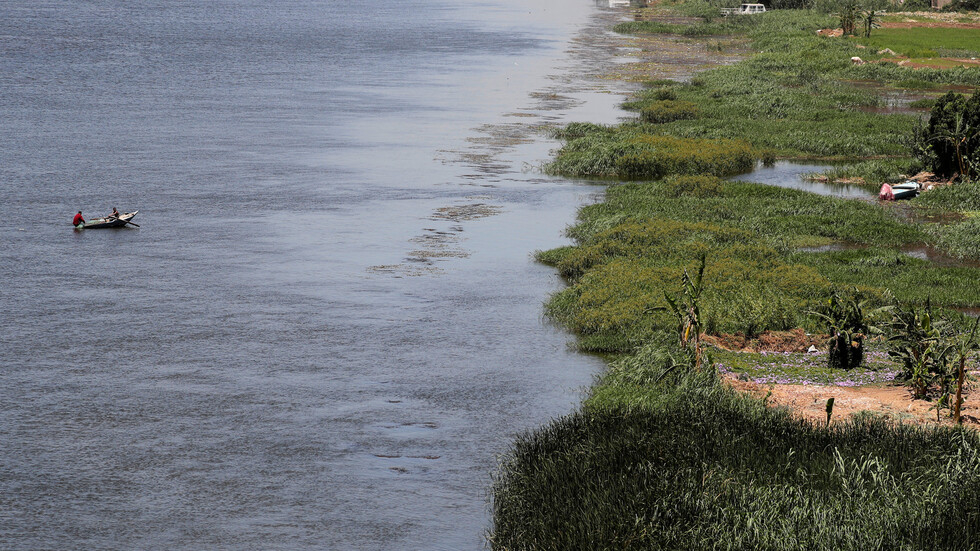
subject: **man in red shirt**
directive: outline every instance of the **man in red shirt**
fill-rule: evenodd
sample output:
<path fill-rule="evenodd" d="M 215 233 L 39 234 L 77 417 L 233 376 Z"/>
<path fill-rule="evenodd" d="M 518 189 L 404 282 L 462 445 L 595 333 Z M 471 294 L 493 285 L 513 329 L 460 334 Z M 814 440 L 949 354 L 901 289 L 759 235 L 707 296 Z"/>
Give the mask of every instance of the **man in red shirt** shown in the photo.
<path fill-rule="evenodd" d="M 82 223 L 86 222 L 82 216 L 82 212 L 78 210 L 78 213 L 74 216 L 72 224 L 77 227 L 80 223 Z"/>

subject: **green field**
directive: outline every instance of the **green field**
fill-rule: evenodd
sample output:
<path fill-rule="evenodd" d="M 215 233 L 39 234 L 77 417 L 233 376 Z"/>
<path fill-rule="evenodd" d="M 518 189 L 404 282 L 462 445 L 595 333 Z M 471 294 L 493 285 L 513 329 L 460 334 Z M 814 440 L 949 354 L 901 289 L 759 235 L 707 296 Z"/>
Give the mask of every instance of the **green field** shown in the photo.
<path fill-rule="evenodd" d="M 859 37 L 852 39 L 856 42 L 878 50 L 888 48 L 900 55 L 915 58 L 958 57 L 965 58 L 980 57 L 980 28 L 957 28 L 914 27 L 910 28 L 892 28 L 875 30 L 870 38 Z"/>

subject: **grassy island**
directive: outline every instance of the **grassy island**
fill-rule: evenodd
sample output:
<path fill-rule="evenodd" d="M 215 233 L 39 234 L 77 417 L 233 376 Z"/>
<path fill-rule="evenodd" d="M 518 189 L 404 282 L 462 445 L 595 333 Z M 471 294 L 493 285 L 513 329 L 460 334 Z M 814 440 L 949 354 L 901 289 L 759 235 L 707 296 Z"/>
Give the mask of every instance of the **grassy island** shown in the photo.
<path fill-rule="evenodd" d="M 496 550 L 711 549 L 980 549 L 980 435 L 961 425 L 960 405 L 969 394 L 980 339 L 970 314 L 980 310 L 980 187 L 970 172 L 958 174 L 904 204 L 839 198 L 753 183 L 747 173 L 759 162 L 806 159 L 837 162 L 825 179 L 849 179 L 876 191 L 880 183 L 897 183 L 934 165 L 937 150 L 923 128 L 953 109 L 974 109 L 967 98 L 980 83 L 980 67 L 952 61 L 980 47 L 980 25 L 959 27 L 932 48 L 924 47 L 943 27 L 924 27 L 911 34 L 883 32 L 866 37 L 822 36 L 816 31 L 839 27 L 839 16 L 810 10 L 779 10 L 743 17 L 677 18 L 709 11 L 711 4 L 692 1 L 642 10 L 615 30 L 635 36 L 666 33 L 685 37 L 738 36 L 753 49 L 741 62 L 704 71 L 685 82 L 654 80 L 625 105 L 637 118 L 618 125 L 572 124 L 558 131 L 565 143 L 547 169 L 552 174 L 595 178 L 610 184 L 604 202 L 583 208 L 569 233 L 575 245 L 538 253 L 541 261 L 554 266 L 569 284 L 546 304 L 548 314 L 577 335 L 580 348 L 609 356 L 609 369 L 599 377 L 579 411 L 519 437 L 501 466 L 493 487 L 491 545 Z M 778 386 L 896 389 L 933 411 L 938 422 L 906 419 L 899 412 L 834 410 L 834 397 L 818 404 L 827 419 L 808 417 L 775 399 Z M 980 149 L 957 158 L 960 166 L 980 157 Z M 848 359 L 843 368 L 832 360 L 842 347 Z"/>

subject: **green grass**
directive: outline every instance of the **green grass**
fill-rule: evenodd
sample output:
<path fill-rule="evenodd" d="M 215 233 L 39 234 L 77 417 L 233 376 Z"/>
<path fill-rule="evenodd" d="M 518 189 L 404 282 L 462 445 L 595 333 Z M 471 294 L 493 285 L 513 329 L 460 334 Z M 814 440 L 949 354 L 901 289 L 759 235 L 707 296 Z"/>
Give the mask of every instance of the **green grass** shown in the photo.
<path fill-rule="evenodd" d="M 980 211 L 980 182 L 961 182 L 953 185 L 940 187 L 922 194 L 915 199 L 915 204 L 919 206 L 951 211 Z"/>
<path fill-rule="evenodd" d="M 862 288 L 892 295 L 899 302 L 921 304 L 929 300 L 938 307 L 969 307 L 980 305 L 980 286 L 975 282 L 980 281 L 980 269 L 968 266 L 945 266 L 912 256 L 900 250 L 870 248 L 823 252 L 797 252 L 789 256 L 788 260 L 808 266 L 838 286 Z"/>
<path fill-rule="evenodd" d="M 757 16 L 733 18 L 690 26 L 652 22 L 629 22 L 616 27 L 619 32 L 680 33 L 697 36 L 719 32 L 749 36 L 758 53 L 738 64 L 706 71 L 687 84 L 660 81 L 624 105 L 639 112 L 639 122 L 610 127 L 579 128 L 562 136 L 570 140 L 560 149 L 554 162 L 547 166 L 549 173 L 580 177 L 635 179 L 653 179 L 673 173 L 731 174 L 759 152 L 785 158 L 857 160 L 885 156 L 909 162 L 908 135 L 917 117 L 910 115 L 867 112 L 861 109 L 878 106 L 881 101 L 873 91 L 854 85 L 850 81 L 867 80 L 925 89 L 947 84 L 980 84 L 980 71 L 960 68 L 915 70 L 891 64 L 852 65 L 851 56 L 878 57 L 875 53 L 857 49 L 854 42 L 816 37 L 812 31 L 834 21 L 820 14 L 779 10 Z M 664 158 L 650 143 L 667 138 L 700 140 L 684 148 L 712 150 L 711 160 L 687 160 L 682 153 L 672 152 Z M 857 169 L 875 183 L 898 176 L 898 171 L 867 170 Z M 748 153 L 746 143 L 757 153 Z"/>
<path fill-rule="evenodd" d="M 680 274 L 702 253 L 707 255 L 706 279 L 711 283 L 704 297 L 704 321 L 707 331 L 754 334 L 767 330 L 784 330 L 813 323 L 806 314 L 835 287 L 858 287 L 881 302 L 892 299 L 921 304 L 930 299 L 937 307 L 980 306 L 980 268 L 936 265 L 901 251 L 930 241 L 931 236 L 919 226 L 900 219 L 895 212 L 874 204 L 743 182 L 725 182 L 715 178 L 682 176 L 658 182 L 626 184 L 609 188 L 604 202 L 581 209 L 578 223 L 567 231 L 579 245 L 541 253 L 538 258 L 557 267 L 571 285 L 551 298 L 547 312 L 581 337 L 580 346 L 585 350 L 600 352 L 629 352 L 656 332 L 670 328 L 673 322 L 665 313 L 650 310 L 666 306 L 663 292 L 676 293 Z M 851 249 L 801 253 L 800 248 L 816 247 L 845 242 Z"/>
<path fill-rule="evenodd" d="M 951 53 L 959 57 L 980 57 L 980 29 L 966 28 L 945 28 L 914 27 L 910 28 L 875 29 L 870 38 L 860 37 L 852 40 L 877 50 L 888 48 L 900 55 L 915 58 L 926 58 L 945 57 L 941 53 Z"/>
<path fill-rule="evenodd" d="M 821 245 L 837 241 L 843 241 L 881 246 L 897 246 L 926 239 L 926 235 L 917 227 L 903 222 L 892 212 L 870 203 L 817 195 L 802 191 L 744 182 L 730 182 L 702 177 L 701 187 L 692 186 L 688 177 L 673 177 L 660 182 L 632 183 L 609 188 L 605 202 L 587 207 L 580 212 L 578 224 L 569 230 L 568 234 L 586 244 L 599 232 L 628 219 L 645 220 L 675 220 L 696 223 L 707 223 L 748 232 L 752 237 L 777 250 L 787 251 L 800 247 Z"/>
<path fill-rule="evenodd" d="M 693 119 L 697 117 L 699 113 L 699 109 L 694 103 L 683 101 L 678 101 L 671 99 L 664 99 L 662 100 L 656 100 L 645 105 L 641 110 L 641 118 L 644 122 L 655 123 L 665 123 L 680 120 Z"/>
<path fill-rule="evenodd" d="M 946 226 L 934 226 L 930 228 L 934 233 L 938 246 L 952 255 L 959 258 L 975 261 L 980 261 L 980 218 L 972 217 L 963 221 Z"/>
<path fill-rule="evenodd" d="M 909 108 L 932 109 L 936 103 L 936 100 L 932 98 L 923 98 L 925 99 L 916 100 L 909 103 Z"/>
<path fill-rule="evenodd" d="M 922 194 L 914 200 L 914 204 L 928 212 L 944 212 L 953 213 L 957 219 L 947 224 L 930 225 L 929 230 L 939 247 L 953 256 L 975 262 L 980 261 L 980 198 L 980 182 L 965 181 L 937 188 Z"/>

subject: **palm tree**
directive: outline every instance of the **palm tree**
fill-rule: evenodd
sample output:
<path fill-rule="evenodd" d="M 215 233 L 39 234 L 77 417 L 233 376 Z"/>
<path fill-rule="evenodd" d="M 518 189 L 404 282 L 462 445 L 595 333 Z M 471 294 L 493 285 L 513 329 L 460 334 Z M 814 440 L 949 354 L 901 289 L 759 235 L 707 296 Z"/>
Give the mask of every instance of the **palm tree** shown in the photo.
<path fill-rule="evenodd" d="M 871 30 L 880 27 L 881 14 L 878 11 L 872 8 L 867 10 L 862 13 L 862 17 L 864 25 L 864 36 L 868 39 L 871 35 Z"/>
<path fill-rule="evenodd" d="M 844 0 L 840 5 L 837 14 L 841 24 L 842 34 L 846 36 L 854 34 L 855 23 L 860 13 L 860 9 L 856 0 Z"/>

